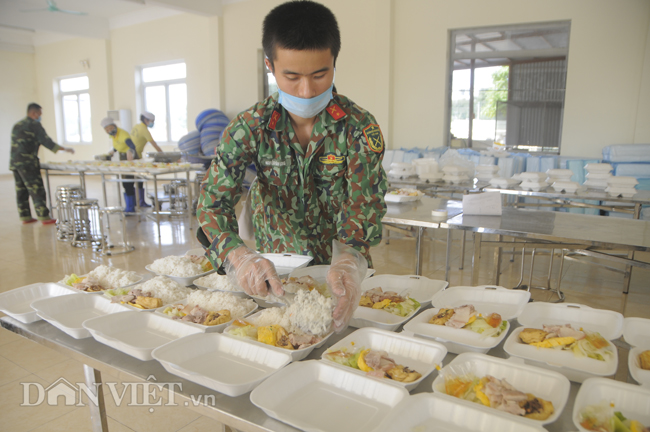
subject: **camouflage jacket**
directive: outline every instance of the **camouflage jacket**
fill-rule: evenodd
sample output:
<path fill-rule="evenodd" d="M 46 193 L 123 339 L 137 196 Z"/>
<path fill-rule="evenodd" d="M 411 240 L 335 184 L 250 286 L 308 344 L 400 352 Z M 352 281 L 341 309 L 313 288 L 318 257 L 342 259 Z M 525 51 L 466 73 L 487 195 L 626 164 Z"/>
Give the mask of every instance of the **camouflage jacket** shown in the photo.
<path fill-rule="evenodd" d="M 345 97 L 337 94 L 317 117 L 308 146 L 303 152 L 292 126 L 289 115 L 277 101 L 277 93 L 235 117 L 225 130 L 216 156 L 204 179 L 205 186 L 199 199 L 197 214 L 201 227 L 211 244 L 208 256 L 215 266 L 220 266 L 228 253 L 243 242 L 239 236 L 234 207 L 241 197 L 241 187 L 246 168 L 252 163 L 256 165 L 258 180 L 253 196 L 253 219 L 257 248 L 260 252 L 279 253 L 294 253 L 313 256 L 315 264 L 331 262 L 331 241 L 338 240 L 359 250 L 370 262 L 369 247 L 379 243 L 382 235 L 381 221 L 386 211 L 384 198 L 387 188 L 386 175 L 382 167 L 384 144 L 382 134 L 373 116 Z"/>
<path fill-rule="evenodd" d="M 41 145 L 56 153 L 61 147 L 52 141 L 45 131 L 40 122 L 28 117 L 26 117 L 15 124 L 12 130 L 10 161 L 9 170 L 15 170 L 27 165 L 33 167 L 39 167 L 39 163 L 38 152 Z"/>

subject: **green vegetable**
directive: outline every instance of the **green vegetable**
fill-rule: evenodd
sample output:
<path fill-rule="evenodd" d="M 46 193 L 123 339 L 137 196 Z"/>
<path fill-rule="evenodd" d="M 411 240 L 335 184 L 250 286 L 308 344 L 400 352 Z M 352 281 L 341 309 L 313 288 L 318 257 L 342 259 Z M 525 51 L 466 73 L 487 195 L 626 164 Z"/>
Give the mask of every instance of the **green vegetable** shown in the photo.
<path fill-rule="evenodd" d="M 64 283 L 69 286 L 73 286 L 75 282 L 76 283 L 78 282 L 82 279 L 79 276 L 73 273 L 74 274 L 68 275 L 66 275 L 63 280 Z"/>
<path fill-rule="evenodd" d="M 622 423 L 625 419 L 620 412 L 615 412 L 615 414 L 612 418 L 614 425 L 614 432 L 631 432 L 631 430 Z"/>
<path fill-rule="evenodd" d="M 240 327 L 234 326 L 228 330 L 228 334 L 238 337 L 241 337 L 249 339 L 257 340 L 257 327 L 251 325 Z"/>
<path fill-rule="evenodd" d="M 130 291 L 130 289 L 128 288 L 117 288 L 115 289 L 109 289 L 104 291 L 104 295 L 109 298 L 111 298 L 115 296 L 127 295 Z"/>
<path fill-rule="evenodd" d="M 404 317 L 408 316 L 420 307 L 420 303 L 416 300 L 412 298 L 407 298 L 404 302 L 396 303 L 385 307 L 384 310 L 396 315 Z"/>

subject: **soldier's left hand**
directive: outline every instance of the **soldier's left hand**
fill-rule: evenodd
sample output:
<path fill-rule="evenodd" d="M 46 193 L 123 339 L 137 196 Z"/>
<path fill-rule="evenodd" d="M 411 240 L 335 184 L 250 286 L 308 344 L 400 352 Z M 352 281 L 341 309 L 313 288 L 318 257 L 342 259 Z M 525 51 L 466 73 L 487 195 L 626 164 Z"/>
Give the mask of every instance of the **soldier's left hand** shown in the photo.
<path fill-rule="evenodd" d="M 70 153 L 70 154 L 74 154 L 75 152 L 76 151 L 72 148 L 68 147 L 63 149 L 65 150 L 63 151 Z"/>

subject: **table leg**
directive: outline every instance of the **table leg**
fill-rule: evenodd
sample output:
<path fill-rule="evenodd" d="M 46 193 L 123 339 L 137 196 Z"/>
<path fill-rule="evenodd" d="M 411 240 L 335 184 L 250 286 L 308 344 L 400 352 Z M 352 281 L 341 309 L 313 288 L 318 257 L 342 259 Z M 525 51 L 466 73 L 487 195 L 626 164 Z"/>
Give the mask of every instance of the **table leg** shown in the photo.
<path fill-rule="evenodd" d="M 103 173 L 101 173 L 102 184 L 103 198 L 104 203 L 104 207 L 108 207 L 107 197 L 106 184 L 105 174 Z"/>
<path fill-rule="evenodd" d="M 160 225 L 160 210 L 158 200 L 157 178 L 157 174 L 153 174 L 154 192 L 154 206 L 153 210 L 155 213 L 158 232 L 159 242 L 161 238 Z"/>
<path fill-rule="evenodd" d="M 188 194 L 188 200 L 189 198 L 188 206 L 188 210 L 190 217 L 189 225 L 189 229 L 192 230 L 193 222 L 194 218 L 193 205 L 193 196 L 192 185 L 190 182 L 190 173 L 189 169 L 186 173 Z"/>
<path fill-rule="evenodd" d="M 629 293 L 629 286 L 631 281 L 631 277 L 633 268 L 632 266 L 626 266 L 624 275 L 623 290 L 624 295 Z M 640 219 L 641 211 L 641 204 L 635 204 L 635 207 L 633 215 L 633 219 Z M 634 251 L 632 251 L 627 254 L 628 259 L 634 260 Z"/>
<path fill-rule="evenodd" d="M 83 194 L 84 198 L 85 197 L 87 196 L 86 192 L 86 188 L 85 175 L 84 171 L 79 171 L 80 180 L 80 184 Z"/>
<path fill-rule="evenodd" d="M 51 192 L 49 174 L 49 170 L 45 169 L 46 180 L 47 190 L 47 194 L 48 206 L 51 214 L 53 213 L 53 209 L 51 196 Z M 61 217 L 58 214 L 57 217 Z"/>
<path fill-rule="evenodd" d="M 451 229 L 447 229 L 447 242 L 446 249 L 445 270 L 445 281 L 449 282 L 450 259 L 452 242 L 451 233 Z M 463 231 L 464 235 L 465 231 Z"/>
<path fill-rule="evenodd" d="M 121 182 L 117 182 L 117 188 L 118 206 L 121 207 L 122 207 L 122 199 L 120 187 L 121 186 Z M 117 175 L 117 179 L 120 180 L 121 180 L 121 175 Z"/>
<path fill-rule="evenodd" d="M 107 419 L 102 388 L 101 387 L 101 372 L 89 366 L 84 364 L 84 368 L 85 382 L 89 389 L 95 389 L 97 393 L 97 405 L 91 402 L 88 404 L 91 416 L 91 423 L 93 432 L 108 432 Z"/>
<path fill-rule="evenodd" d="M 464 229 L 462 232 L 460 248 L 460 259 L 459 270 L 463 270 L 464 266 L 465 245 L 466 239 L 466 232 Z"/>
<path fill-rule="evenodd" d="M 478 286 L 478 281 L 480 264 L 481 244 L 481 238 L 482 234 L 474 231 L 473 235 L 474 247 L 472 265 L 472 286 Z"/>
<path fill-rule="evenodd" d="M 502 251 L 501 247 L 496 247 L 494 252 L 495 270 L 495 285 L 499 286 L 500 280 L 500 270 L 502 258 Z M 497 241 L 500 242 L 502 241 L 502 235 L 498 235 L 497 237 Z"/>
<path fill-rule="evenodd" d="M 416 259 L 415 274 L 419 276 L 420 274 L 421 276 L 421 269 L 422 249 L 421 244 L 422 240 L 422 236 L 424 231 L 424 227 L 417 227 L 416 248 Z"/>

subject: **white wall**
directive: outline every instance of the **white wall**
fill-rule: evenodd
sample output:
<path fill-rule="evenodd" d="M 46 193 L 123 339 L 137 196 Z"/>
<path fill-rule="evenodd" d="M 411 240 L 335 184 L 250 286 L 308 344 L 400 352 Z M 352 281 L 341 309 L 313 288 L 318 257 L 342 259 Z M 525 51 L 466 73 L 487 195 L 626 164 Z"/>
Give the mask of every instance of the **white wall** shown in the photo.
<path fill-rule="evenodd" d="M 0 174 L 9 174 L 9 162 L 11 139 L 11 132 L 14 124 L 26 116 L 26 110 L 28 103 L 36 101 L 37 97 L 35 71 L 34 54 L 3 51 L 0 51 Z"/>
<path fill-rule="evenodd" d="M 650 35 L 649 31 L 650 1 L 646 0 L 549 0 L 542 2 L 527 0 L 494 0 L 490 2 L 425 0 L 322 0 L 337 16 L 342 35 L 342 48 L 337 64 L 337 89 L 374 114 L 380 123 L 389 147 L 441 146 L 445 135 L 445 97 L 448 56 L 448 33 L 450 29 L 492 25 L 571 20 L 571 27 L 566 97 L 561 150 L 564 156 L 599 157 L 603 146 L 615 143 L 650 142 Z M 258 101 L 258 51 L 261 47 L 261 24 L 264 16 L 282 0 L 247 0 L 224 5 L 222 17 L 209 18 L 183 14 L 113 30 L 109 42 L 78 39 L 37 47 L 35 56 L 38 99 L 45 109 L 44 125 L 52 136 L 56 136 L 53 118 L 52 80 L 57 77 L 80 72 L 79 59 L 91 58 L 91 94 L 93 105 L 93 124 L 97 123 L 107 109 L 127 108 L 132 110 L 134 122 L 138 117 L 134 76 L 137 65 L 183 59 L 188 65 L 188 118 L 190 126 L 201 109 L 222 108 L 230 118 Z M 98 126 L 94 126 L 95 148 L 107 143 Z M 87 151 L 80 151 L 76 158 L 89 158 L 99 150 L 87 145 Z"/>

